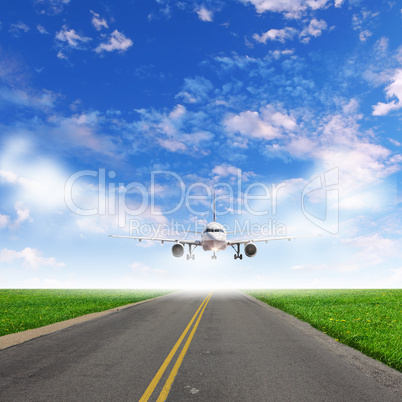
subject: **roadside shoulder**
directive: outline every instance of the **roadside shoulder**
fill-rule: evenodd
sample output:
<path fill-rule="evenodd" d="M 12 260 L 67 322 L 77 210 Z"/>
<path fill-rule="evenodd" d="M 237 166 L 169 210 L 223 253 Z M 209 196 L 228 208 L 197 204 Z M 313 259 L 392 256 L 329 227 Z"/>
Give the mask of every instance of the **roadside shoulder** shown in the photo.
<path fill-rule="evenodd" d="M 114 308 L 100 312 L 92 313 L 81 316 L 63 321 L 41 327 L 20 332 L 2 336 L 0 338 L 0 350 L 8 348 L 36 338 L 42 336 L 88 321 L 97 318 L 122 310 L 165 297 L 170 296 L 178 292 L 173 292 L 160 296 Z"/>
<path fill-rule="evenodd" d="M 355 367 L 362 371 L 365 375 L 369 376 L 386 388 L 399 395 L 402 395 L 402 373 L 389 367 L 382 363 L 366 355 L 355 349 L 336 341 L 331 337 L 316 329 L 306 322 L 302 321 L 295 317 L 281 310 L 271 306 L 245 293 L 239 291 L 244 297 L 275 314 L 285 321 L 298 329 L 305 334 L 323 344 L 335 354 Z"/>

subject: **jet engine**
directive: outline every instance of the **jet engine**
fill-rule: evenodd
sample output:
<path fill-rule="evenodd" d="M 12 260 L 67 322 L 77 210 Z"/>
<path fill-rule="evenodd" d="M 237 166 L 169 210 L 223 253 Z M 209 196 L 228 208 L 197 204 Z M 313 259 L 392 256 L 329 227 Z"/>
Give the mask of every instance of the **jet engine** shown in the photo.
<path fill-rule="evenodd" d="M 172 248 L 172 252 L 173 256 L 178 257 L 182 257 L 184 253 L 184 246 L 182 244 L 178 243 L 176 243 Z"/>
<path fill-rule="evenodd" d="M 244 248 L 244 251 L 247 257 L 253 257 L 255 256 L 257 252 L 257 248 L 255 244 L 250 242 L 251 243 L 247 243 Z"/>

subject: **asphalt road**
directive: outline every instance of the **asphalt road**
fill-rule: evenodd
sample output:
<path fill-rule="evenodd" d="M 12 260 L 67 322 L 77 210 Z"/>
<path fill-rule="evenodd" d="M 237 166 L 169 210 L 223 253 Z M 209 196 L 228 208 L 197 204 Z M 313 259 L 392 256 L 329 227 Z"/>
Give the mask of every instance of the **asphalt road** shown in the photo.
<path fill-rule="evenodd" d="M 389 386 L 341 355 L 331 345 L 321 341 L 311 332 L 305 331 L 289 319 L 245 295 L 234 291 L 226 293 L 214 292 L 209 300 L 207 292 L 180 292 L 110 314 L 0 351 L 0 401 L 128 401 L 163 400 L 163 394 L 171 401 L 402 401 L 402 396 Z M 401 377 L 395 372 L 394 381 Z"/>

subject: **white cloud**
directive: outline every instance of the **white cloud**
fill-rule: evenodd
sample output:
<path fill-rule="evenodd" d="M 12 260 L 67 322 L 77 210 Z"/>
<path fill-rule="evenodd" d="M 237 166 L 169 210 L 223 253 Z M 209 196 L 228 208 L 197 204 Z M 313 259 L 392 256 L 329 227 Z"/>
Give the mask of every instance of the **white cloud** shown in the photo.
<path fill-rule="evenodd" d="M 262 13 L 268 11 L 276 12 L 291 11 L 295 11 L 299 10 L 304 9 L 303 4 L 303 0 L 243 0 L 244 3 L 250 3 L 254 5 L 258 13 Z"/>
<path fill-rule="evenodd" d="M 0 170 L 0 182 L 4 182 L 13 184 L 17 183 L 22 185 L 25 186 L 29 186 L 33 184 L 33 182 L 29 179 L 22 177 L 21 177 L 17 174 L 16 173 L 9 170 Z"/>
<path fill-rule="evenodd" d="M 69 30 L 67 26 L 63 25 L 62 29 L 58 32 L 57 32 L 55 37 L 57 41 L 65 43 L 67 43 L 69 47 L 77 49 L 80 49 L 83 44 L 88 42 L 92 40 L 92 38 L 81 36 L 73 29 Z"/>
<path fill-rule="evenodd" d="M 200 20 L 207 22 L 209 22 L 213 21 L 213 15 L 212 11 L 208 10 L 203 6 L 196 11 Z"/>
<path fill-rule="evenodd" d="M 362 264 L 368 265 L 372 265 L 381 263 L 389 257 L 400 255 L 400 245 L 398 240 L 392 239 L 384 238 L 377 234 L 369 236 L 358 236 L 354 238 L 341 240 L 343 243 L 351 245 L 359 250 L 356 256 Z"/>
<path fill-rule="evenodd" d="M 289 134 L 288 141 L 287 145 L 274 144 L 266 146 L 269 154 L 276 155 L 281 158 L 283 151 L 284 151 L 293 157 L 303 159 L 307 158 L 312 155 L 313 155 L 317 147 L 317 144 L 315 140 L 302 135 Z"/>
<path fill-rule="evenodd" d="M 13 221 L 12 222 L 10 216 L 0 214 L 0 229 L 5 229 L 3 228 L 9 227 L 13 229 L 17 228 L 21 223 L 29 219 L 30 221 L 30 212 L 28 208 L 24 206 L 22 202 L 18 200 L 15 204 L 15 208 L 17 216 L 17 218 Z"/>
<path fill-rule="evenodd" d="M 36 91 L 28 88 L 24 90 L 12 87 L 8 88 L 4 86 L 0 88 L 0 99 L 8 103 L 14 104 L 15 106 L 24 107 L 28 107 L 34 109 L 44 109 L 53 107 L 58 95 L 48 90 Z"/>
<path fill-rule="evenodd" d="M 274 126 L 279 127 L 286 130 L 294 130 L 298 127 L 294 118 L 288 115 L 275 110 L 273 107 L 268 105 L 262 111 L 262 115 L 265 121 L 271 121 Z"/>
<path fill-rule="evenodd" d="M 352 101 L 343 107 L 348 111 L 348 114 L 334 114 L 322 122 L 322 127 L 316 131 L 312 130 L 298 132 L 297 135 L 291 133 L 280 138 L 276 144 L 268 144 L 266 148 L 268 156 L 275 157 L 281 157 L 286 161 L 294 158 L 307 160 L 313 162 L 317 176 L 334 168 L 339 168 L 339 207 L 344 210 L 377 211 L 394 202 L 387 184 L 386 179 L 393 174 L 401 170 L 401 158 L 392 155 L 391 151 L 373 141 L 371 132 L 365 133 L 361 131 L 358 121 L 362 116 L 356 113 L 356 105 Z M 305 122 L 301 121 L 300 125 L 302 128 Z"/>
<path fill-rule="evenodd" d="M 374 50 L 378 55 L 380 57 L 384 56 L 387 51 L 389 47 L 389 39 L 386 37 L 382 37 L 376 41 L 374 46 Z"/>
<path fill-rule="evenodd" d="M 30 212 L 28 208 L 24 206 L 22 202 L 18 201 L 15 205 L 16 212 L 18 217 L 14 223 L 15 226 L 19 226 L 21 223 L 30 218 Z"/>
<path fill-rule="evenodd" d="M 183 105 L 179 104 L 169 113 L 169 117 L 173 119 L 173 120 L 178 119 L 185 115 L 186 111 L 186 109 Z"/>
<path fill-rule="evenodd" d="M 256 111 L 246 111 L 236 115 L 230 115 L 224 120 L 225 130 L 229 133 L 237 134 L 238 133 L 246 137 L 259 139 L 272 140 L 280 137 L 283 131 L 294 130 L 298 127 L 294 119 L 290 116 L 277 111 L 272 106 L 268 105 L 266 107 L 261 109 L 260 113 Z"/>
<path fill-rule="evenodd" d="M 176 98 L 180 98 L 187 103 L 194 103 L 205 102 L 209 101 L 209 94 L 214 87 L 210 81 L 203 77 L 197 76 L 193 78 L 184 78 L 184 84 L 181 91 L 176 95 Z"/>
<path fill-rule="evenodd" d="M 143 272 L 150 271 L 151 269 L 150 267 L 142 263 L 138 262 L 135 262 L 131 264 L 130 267 L 133 271 L 139 271 Z"/>
<path fill-rule="evenodd" d="M 393 145 L 398 146 L 398 147 L 402 145 L 400 142 L 394 139 L 390 138 L 387 139 L 393 144 Z"/>
<path fill-rule="evenodd" d="M 286 27 L 282 29 L 271 29 L 263 34 L 262 35 L 254 34 L 253 37 L 256 41 L 266 44 L 268 40 L 273 41 L 278 41 L 283 43 L 287 40 L 292 40 L 296 36 L 299 31 L 294 28 L 290 27 Z M 299 36 L 302 43 L 308 43 L 312 37 L 317 37 L 321 35 L 323 31 L 327 29 L 327 23 L 323 20 L 312 19 L 309 24 L 300 32 Z"/>
<path fill-rule="evenodd" d="M 34 0 L 34 3 L 37 8 L 39 8 L 41 14 L 46 14 L 53 15 L 58 14 L 63 11 L 64 6 L 70 3 L 70 0 Z"/>
<path fill-rule="evenodd" d="M 150 141 L 151 147 L 156 143 L 160 146 L 172 152 L 189 153 L 197 152 L 202 153 L 208 152 L 200 145 L 214 137 L 209 131 L 198 128 L 203 124 L 205 116 L 203 112 L 189 112 L 183 105 L 177 104 L 170 113 L 164 112 L 163 113 L 153 110 L 140 109 L 136 111 L 141 115 L 141 120 L 132 125 L 136 132 L 140 133 L 141 137 L 144 141 Z"/>
<path fill-rule="evenodd" d="M 0 179 L 2 179 L 2 181 L 9 183 L 15 183 L 17 182 L 19 178 L 18 177 L 15 173 L 8 170 L 0 170 Z"/>
<path fill-rule="evenodd" d="M 60 50 L 59 51 L 57 54 L 57 57 L 62 60 L 65 60 L 69 58 Z"/>
<path fill-rule="evenodd" d="M 360 128 L 356 121 L 360 116 L 349 116 L 333 115 L 326 123 L 320 140 L 321 144 L 316 150 L 315 155 L 322 160 L 323 164 L 328 167 L 331 165 L 342 167 L 341 177 L 344 188 L 350 192 L 360 187 L 368 184 L 372 184 L 394 173 L 400 169 L 400 163 L 396 160 L 392 159 L 390 150 L 378 144 L 371 142 L 370 134 L 363 135 L 360 131 Z"/>
<path fill-rule="evenodd" d="M 49 34 L 46 29 L 46 28 L 39 24 L 38 23 L 37 27 L 36 27 L 39 32 L 39 33 L 44 34 Z"/>
<path fill-rule="evenodd" d="M 237 175 L 241 174 L 241 169 L 238 168 L 234 166 L 228 165 L 218 165 L 213 168 L 212 173 L 217 175 L 221 177 L 226 177 L 231 175 L 235 176 L 239 176 Z"/>
<path fill-rule="evenodd" d="M 321 9 L 326 7 L 329 0 L 306 0 L 306 4 L 313 10 L 316 10 Z"/>
<path fill-rule="evenodd" d="M 310 41 L 311 37 L 317 37 L 321 35 L 323 31 L 327 29 L 327 23 L 323 20 L 312 19 L 307 27 L 303 29 L 301 33 L 300 34 L 301 41 L 304 43 L 308 43 Z"/>
<path fill-rule="evenodd" d="M 140 272 L 144 274 L 146 273 L 151 274 L 151 273 L 161 275 L 165 274 L 169 271 L 165 270 L 156 268 L 151 268 L 148 266 L 140 262 L 135 262 L 131 264 L 130 267 L 134 272 Z"/>
<path fill-rule="evenodd" d="M 30 29 L 30 27 L 26 25 L 26 24 L 22 22 L 19 22 L 15 24 L 10 24 L 10 27 L 9 32 L 16 36 L 18 36 L 22 33 L 27 33 Z"/>
<path fill-rule="evenodd" d="M 364 30 L 359 33 L 359 37 L 360 41 L 365 42 L 368 38 L 372 36 L 372 32 L 368 30 Z"/>
<path fill-rule="evenodd" d="M 294 54 L 294 50 L 292 49 L 286 49 L 282 50 L 278 50 L 270 51 L 270 53 L 273 57 L 274 59 L 278 59 L 282 56 L 286 56 Z"/>
<path fill-rule="evenodd" d="M 247 71 L 247 73 L 252 75 L 256 70 L 261 76 L 265 76 L 269 75 L 272 67 L 267 59 L 255 58 L 247 55 L 243 56 L 240 56 L 235 53 L 231 57 L 225 56 L 215 56 L 214 61 L 218 63 L 220 71 L 230 71 L 236 69 Z M 223 95 L 227 95 L 230 91 L 234 89 L 238 91 L 243 85 L 243 83 L 239 81 L 235 81 L 224 86 Z"/>
<path fill-rule="evenodd" d="M 354 14 L 352 18 L 352 27 L 354 30 L 359 32 L 359 39 L 363 42 L 367 40 L 372 34 L 369 28 L 373 28 L 374 26 L 373 21 L 380 13 L 375 13 L 364 8 L 357 14 Z"/>
<path fill-rule="evenodd" d="M 92 14 L 92 24 L 95 28 L 95 29 L 99 31 L 104 28 L 108 28 L 108 26 L 107 22 L 104 18 L 100 18 L 100 15 L 90 10 L 90 11 Z"/>
<path fill-rule="evenodd" d="M 56 166 L 50 163 L 41 163 L 37 165 L 33 164 L 17 167 L 21 170 L 26 170 L 26 174 L 32 176 L 29 178 L 18 176 L 18 179 L 14 183 L 19 184 L 18 191 L 18 197 L 24 200 L 24 204 L 34 204 L 38 207 L 43 208 L 60 207 L 64 207 L 64 187 L 65 177 L 61 176 Z M 18 218 L 15 223 L 20 223 L 29 218 L 29 209 L 25 207 L 22 207 L 22 204 L 16 204 L 16 207 Z"/>
<path fill-rule="evenodd" d="M 254 33 L 253 38 L 257 41 L 261 43 L 267 43 L 268 40 L 273 41 L 278 41 L 283 43 L 288 39 L 293 39 L 297 32 L 297 30 L 291 27 L 286 27 L 282 29 L 271 29 L 261 35 L 255 34 Z"/>
<path fill-rule="evenodd" d="M 30 268 L 37 268 L 41 266 L 45 266 L 62 267 L 66 265 L 63 263 L 57 262 L 55 258 L 51 257 L 48 258 L 42 257 L 42 253 L 40 250 L 28 247 L 27 247 L 20 251 L 12 250 L 4 248 L 0 252 L 0 263 L 12 263 L 17 262 L 22 260 L 23 263 Z"/>
<path fill-rule="evenodd" d="M 20 222 L 29 218 L 29 213 L 28 209 L 36 208 L 40 210 L 44 209 L 49 212 L 59 209 L 64 210 L 65 206 L 64 199 L 64 184 L 69 176 L 54 162 L 38 156 L 33 159 L 32 154 L 34 151 L 34 145 L 26 146 L 31 142 L 14 139 L 4 146 L 4 150 L 0 155 L 0 182 L 9 184 L 8 196 L 12 199 L 17 211 L 17 215 Z M 16 199 L 21 202 L 15 204 Z"/>
<path fill-rule="evenodd" d="M 0 214 L 0 229 L 3 229 L 7 227 L 9 223 L 10 219 L 10 217 L 9 216 Z"/>
<path fill-rule="evenodd" d="M 285 17 L 290 18 L 300 18 L 303 13 L 308 9 L 317 10 L 317 9 L 326 8 L 329 0 L 242 0 L 243 3 L 250 3 L 255 6 L 257 13 L 263 13 L 268 11 L 271 12 L 280 12 L 284 13 Z"/>
<path fill-rule="evenodd" d="M 357 112 L 359 108 L 359 102 L 354 98 L 352 98 L 348 103 L 344 103 L 342 107 L 342 110 L 345 115 L 351 115 L 357 113 Z"/>
<path fill-rule="evenodd" d="M 278 129 L 274 127 L 270 124 L 262 120 L 259 113 L 256 111 L 245 111 L 237 115 L 233 115 L 228 117 L 224 122 L 225 127 L 226 131 L 233 133 L 239 133 L 245 136 L 262 139 L 271 140 L 279 137 L 280 133 Z"/>
<path fill-rule="evenodd" d="M 391 80 L 392 81 L 385 89 L 386 95 L 388 99 L 397 98 L 397 100 L 393 100 L 388 103 L 384 103 L 380 102 L 373 106 L 373 116 L 383 116 L 394 110 L 398 110 L 398 109 L 402 108 L 402 69 L 397 69 L 394 73 Z"/>
<path fill-rule="evenodd" d="M 161 147 L 166 149 L 172 152 L 184 152 L 187 150 L 187 146 L 182 142 L 172 139 L 165 139 L 162 138 L 158 139 L 158 142 Z"/>
<path fill-rule="evenodd" d="M 51 132 L 55 138 L 62 143 L 66 143 L 66 146 L 81 147 L 89 149 L 98 153 L 111 156 L 115 155 L 115 146 L 111 137 L 98 132 L 99 128 L 99 122 L 101 119 L 97 112 L 93 112 L 74 115 L 70 117 L 67 117 L 55 115 L 51 116 L 48 120 L 50 124 L 46 129 L 46 131 Z"/>
<path fill-rule="evenodd" d="M 98 53 L 105 51 L 109 52 L 116 50 L 120 52 L 124 52 L 128 50 L 127 49 L 133 45 L 133 41 L 125 36 L 125 35 L 117 30 L 114 30 L 111 34 L 108 42 L 102 43 L 94 50 Z"/>
<path fill-rule="evenodd" d="M 180 133 L 176 132 L 173 135 L 177 136 L 177 140 L 173 138 L 164 139 L 159 137 L 158 142 L 163 148 L 167 149 L 172 152 L 188 152 L 191 148 L 198 149 L 198 145 L 202 142 L 210 140 L 212 138 L 212 134 L 208 132 L 194 132 L 190 134 Z"/>

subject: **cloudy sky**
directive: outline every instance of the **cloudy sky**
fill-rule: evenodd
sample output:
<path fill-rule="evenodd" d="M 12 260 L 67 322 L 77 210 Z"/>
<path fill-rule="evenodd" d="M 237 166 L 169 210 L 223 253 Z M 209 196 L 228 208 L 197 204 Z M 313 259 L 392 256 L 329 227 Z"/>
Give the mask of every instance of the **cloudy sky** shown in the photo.
<path fill-rule="evenodd" d="M 0 287 L 111 288 L 210 287 L 317 288 L 402 287 L 401 201 L 402 9 L 397 1 L 329 0 L 140 0 L 132 1 L 24 0 L 0 2 Z M 313 238 L 259 243 L 257 256 L 234 261 L 232 249 L 219 253 L 217 261 L 198 248 L 195 261 L 173 258 L 170 245 L 109 238 L 108 234 L 156 235 L 179 229 L 199 230 L 211 217 L 211 188 L 216 190 L 218 220 L 232 230 L 251 230 L 256 238 L 259 233 L 292 236 L 322 234 Z M 248 235 L 235 233 L 230 238 Z"/>

